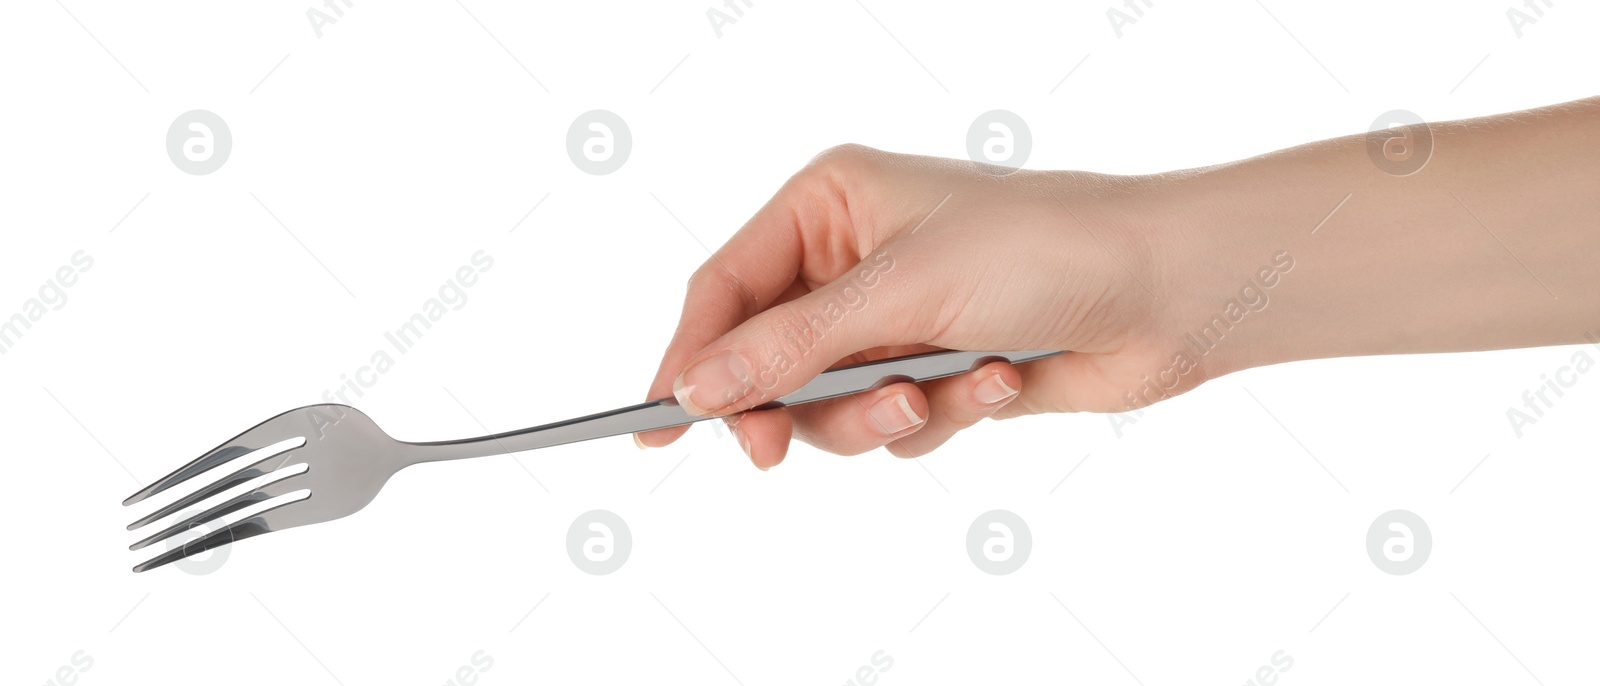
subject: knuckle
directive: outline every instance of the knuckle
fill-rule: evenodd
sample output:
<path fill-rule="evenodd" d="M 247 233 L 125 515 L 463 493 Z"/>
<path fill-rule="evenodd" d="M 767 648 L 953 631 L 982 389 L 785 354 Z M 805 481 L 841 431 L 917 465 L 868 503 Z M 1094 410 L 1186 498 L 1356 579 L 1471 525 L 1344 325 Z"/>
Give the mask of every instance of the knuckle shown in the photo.
<path fill-rule="evenodd" d="M 853 143 L 848 143 L 831 147 L 815 155 L 797 176 L 802 183 L 825 187 L 840 188 L 847 187 L 847 179 L 857 179 L 863 177 L 875 163 L 885 157 L 887 153 L 867 146 Z"/>
<path fill-rule="evenodd" d="M 865 145 L 853 143 L 845 143 L 828 148 L 813 157 L 808 166 L 813 167 L 850 167 L 862 164 L 880 152 Z"/>
<path fill-rule="evenodd" d="M 727 291 L 735 295 L 740 306 L 748 313 L 754 305 L 755 296 L 748 286 L 734 273 L 718 259 L 711 259 L 704 263 L 691 274 L 686 283 L 686 289 L 690 294 L 717 291 Z"/>
<path fill-rule="evenodd" d="M 792 348 L 793 355 L 792 362 L 798 365 L 805 362 L 814 348 L 823 343 L 824 329 L 816 325 L 820 315 L 808 306 L 798 304 L 799 300 L 777 304 L 762 313 L 761 344 L 789 352 Z"/>
<path fill-rule="evenodd" d="M 713 259 L 705 261 L 702 265 L 692 272 L 687 281 L 688 290 L 697 290 L 705 288 L 713 284 L 719 284 L 729 279 L 732 275 L 717 261 Z"/>
<path fill-rule="evenodd" d="M 702 266 L 693 271 L 685 281 L 685 291 L 691 293 L 699 289 L 699 284 L 704 283 L 704 273 L 705 267 Z"/>

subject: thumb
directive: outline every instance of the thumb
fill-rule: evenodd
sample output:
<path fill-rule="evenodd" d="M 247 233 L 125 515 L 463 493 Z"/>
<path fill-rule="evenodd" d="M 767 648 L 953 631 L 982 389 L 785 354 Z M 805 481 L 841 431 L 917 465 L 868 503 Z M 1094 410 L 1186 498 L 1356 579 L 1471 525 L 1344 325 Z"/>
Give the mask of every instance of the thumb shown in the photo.
<path fill-rule="evenodd" d="M 918 343 L 932 318 L 912 311 L 907 285 L 890 252 L 880 248 L 841 276 L 802 297 L 775 305 L 749 319 L 693 355 L 673 385 L 674 396 L 687 413 L 699 415 L 721 415 L 744 411 L 776 399 L 796 389 L 846 356 L 874 347 Z"/>

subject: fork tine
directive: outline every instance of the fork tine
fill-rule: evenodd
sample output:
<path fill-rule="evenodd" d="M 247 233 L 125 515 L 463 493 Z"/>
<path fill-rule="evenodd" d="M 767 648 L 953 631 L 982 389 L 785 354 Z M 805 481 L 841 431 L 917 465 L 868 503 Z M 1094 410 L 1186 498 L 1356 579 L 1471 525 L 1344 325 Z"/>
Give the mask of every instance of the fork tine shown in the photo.
<path fill-rule="evenodd" d="M 256 490 L 239 495 L 180 522 L 175 523 L 159 532 L 129 546 L 129 550 L 138 550 L 188 530 L 198 525 L 246 508 L 258 503 L 305 488 L 305 472 L 298 474 L 267 484 Z"/>
<path fill-rule="evenodd" d="M 133 567 L 132 572 L 141 572 L 156 568 L 211 549 L 264 534 L 317 522 L 321 520 L 314 511 L 303 509 L 310 497 L 286 502 L 267 508 L 249 518 L 240 520 L 225 528 L 217 530 L 177 548 L 165 552 Z"/>
<path fill-rule="evenodd" d="M 185 545 L 165 552 L 133 567 L 132 572 L 141 572 L 168 564 L 189 556 L 272 531 L 259 516 L 237 522 L 224 529 L 217 530 Z"/>
<path fill-rule="evenodd" d="M 290 413 L 285 413 L 264 421 L 142 489 L 123 501 L 124 506 L 132 505 L 187 481 L 195 476 L 248 453 L 291 438 L 300 438 L 304 432 L 284 421 L 276 421 Z"/>
<path fill-rule="evenodd" d="M 134 530 L 184 509 L 195 503 L 202 501 L 265 474 L 295 466 L 301 463 L 295 461 L 298 455 L 292 450 L 270 456 L 242 468 L 127 525 L 127 530 Z M 269 469 L 264 467 L 277 462 Z"/>

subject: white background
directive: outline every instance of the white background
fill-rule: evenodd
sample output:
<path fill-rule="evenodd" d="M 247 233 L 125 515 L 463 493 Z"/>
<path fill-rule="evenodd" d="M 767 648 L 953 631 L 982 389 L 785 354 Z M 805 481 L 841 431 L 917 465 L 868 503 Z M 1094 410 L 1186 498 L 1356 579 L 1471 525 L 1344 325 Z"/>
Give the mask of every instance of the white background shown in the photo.
<path fill-rule="evenodd" d="M 495 266 L 356 404 L 398 439 L 435 440 L 517 428 L 640 401 L 677 316 L 686 276 L 812 154 L 839 142 L 962 158 L 973 117 L 997 107 L 1021 114 L 1034 135 L 1028 166 L 1134 173 L 1210 164 L 1367 128 L 1380 113 L 1400 107 L 1437 121 L 1593 96 L 1597 7 L 1561 1 L 1516 36 L 1502 2 L 1159 3 L 1116 36 L 1102 3 L 759 2 L 716 36 L 702 2 L 520 3 L 499 0 L 358 2 L 316 36 L 302 3 L 31 1 L 11 4 L 0 34 L 3 181 L 0 317 L 11 317 L 79 249 L 95 264 L 0 360 L 0 410 L 5 429 L 3 672 L 9 682 L 47 684 L 78 650 L 94 661 L 75 683 L 448 684 L 479 649 L 494 662 L 475 683 L 846 683 L 881 650 L 894 661 L 875 683 L 1245 683 L 1281 649 L 1294 660 L 1276 683 L 1568 683 L 1594 673 L 1597 375 L 1584 377 L 1519 440 L 1505 415 L 1580 348 L 1323 361 L 1242 372 L 1150 410 L 1117 433 L 1102 414 L 983 423 L 917 462 L 877 453 L 843 459 L 800 447 L 768 474 L 753 470 L 732 440 L 701 424 L 675 447 L 641 453 L 625 438 L 406 470 L 357 516 L 241 542 L 216 572 L 198 576 L 170 567 L 135 576 L 123 496 L 275 412 L 322 400 L 479 249 Z M 565 535 L 575 516 L 597 508 L 618 513 L 632 529 L 633 552 L 618 573 L 591 577 L 568 560 Z M 566 130 L 580 112 L 616 111 L 633 131 L 633 154 L 618 173 L 591 177 L 567 159 Z M 1032 530 L 1032 557 L 1010 576 L 985 575 L 966 557 L 966 528 L 990 509 L 1015 511 Z M 211 175 L 182 174 L 164 151 L 167 127 L 192 108 L 217 112 L 233 132 L 232 157 Z M 1417 573 L 1391 577 L 1367 558 L 1365 532 L 1381 512 L 1415 511 L 1433 531 L 1433 554 Z"/>

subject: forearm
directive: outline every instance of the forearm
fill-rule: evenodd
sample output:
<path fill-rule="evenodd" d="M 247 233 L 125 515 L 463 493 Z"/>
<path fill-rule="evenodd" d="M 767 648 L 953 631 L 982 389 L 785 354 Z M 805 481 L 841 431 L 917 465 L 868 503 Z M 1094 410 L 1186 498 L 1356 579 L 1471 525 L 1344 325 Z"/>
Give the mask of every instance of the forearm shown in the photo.
<path fill-rule="evenodd" d="M 1359 135 L 1311 144 L 1228 165 L 1155 178 L 1158 212 L 1166 215 L 1157 263 L 1170 266 L 1166 328 L 1180 338 L 1205 329 L 1211 317 L 1252 283 L 1264 302 L 1227 328 L 1204 362 L 1209 376 L 1282 361 L 1356 355 L 1477 350 L 1577 343 L 1600 333 L 1600 97 L 1526 112 L 1432 125 L 1432 155 L 1424 167 L 1408 176 L 1392 176 L 1369 157 L 1367 136 Z M 1266 284 L 1258 277 L 1284 252 L 1294 263 Z"/>

